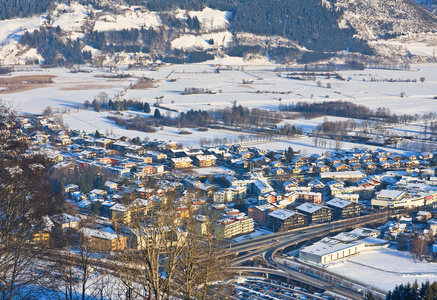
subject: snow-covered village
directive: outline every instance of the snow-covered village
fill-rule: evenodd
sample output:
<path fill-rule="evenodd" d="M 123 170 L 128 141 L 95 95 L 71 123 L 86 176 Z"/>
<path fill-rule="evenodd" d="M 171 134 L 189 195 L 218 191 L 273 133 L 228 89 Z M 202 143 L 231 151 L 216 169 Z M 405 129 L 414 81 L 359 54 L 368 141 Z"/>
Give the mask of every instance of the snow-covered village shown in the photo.
<path fill-rule="evenodd" d="M 437 19 L 435 1 L 299 0 L 294 1 L 198 0 L 141 0 L 15 1 L 0 0 L 0 300 L 13 299 L 188 299 L 431 299 L 437 295 L 437 64 L 435 56 Z"/>

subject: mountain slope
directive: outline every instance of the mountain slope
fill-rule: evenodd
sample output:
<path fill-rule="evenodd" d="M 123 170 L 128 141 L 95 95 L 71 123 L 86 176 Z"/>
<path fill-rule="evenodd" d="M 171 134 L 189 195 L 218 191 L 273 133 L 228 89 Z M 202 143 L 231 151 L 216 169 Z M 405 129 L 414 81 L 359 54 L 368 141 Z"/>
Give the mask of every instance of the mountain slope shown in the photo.
<path fill-rule="evenodd" d="M 0 21 L 0 43 L 8 44 L 7 51 L 0 51 L 0 63 L 43 61 L 50 66 L 89 63 L 101 65 L 118 63 L 137 64 L 159 59 L 168 62 L 182 63 L 203 61 L 218 55 L 251 56 L 264 56 L 281 63 L 294 62 L 306 63 L 316 60 L 332 58 L 340 53 L 344 59 L 363 59 L 375 55 L 385 57 L 384 51 L 379 51 L 377 39 L 386 39 L 434 31 L 437 23 L 436 17 L 417 4 L 409 0 L 197 0 L 83 0 L 76 2 L 57 4 L 40 17 Z M 8 14 L 24 14 L 21 8 L 8 10 Z M 411 55 L 407 50 L 394 53 L 400 56 Z M 27 54 L 26 59 L 19 57 L 20 53 Z M 30 0 L 15 0 L 27 4 Z M 49 1 L 43 1 L 48 8 Z M 34 60 L 28 55 L 35 55 Z M 35 49 L 42 58 L 37 55 Z"/>
<path fill-rule="evenodd" d="M 25 17 L 46 12 L 49 7 L 53 2 L 53 0 L 16 0 L 12 1 L 8 0 L 0 0 L 0 20 L 10 19 L 17 17 Z"/>
<path fill-rule="evenodd" d="M 358 37 L 366 40 L 370 40 L 387 37 L 392 37 L 404 34 L 414 33 L 435 30 L 437 23 L 437 18 L 410 0 L 358 0 L 354 1 L 346 0 L 336 0 L 335 7 L 345 12 L 340 22 L 344 24 L 348 24 L 357 31 Z"/>

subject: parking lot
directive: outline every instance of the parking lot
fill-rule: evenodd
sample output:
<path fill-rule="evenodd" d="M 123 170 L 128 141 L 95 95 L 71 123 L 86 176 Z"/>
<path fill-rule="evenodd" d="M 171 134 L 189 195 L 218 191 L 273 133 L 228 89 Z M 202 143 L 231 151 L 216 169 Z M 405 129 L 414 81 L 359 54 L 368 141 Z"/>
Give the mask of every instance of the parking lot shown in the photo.
<path fill-rule="evenodd" d="M 275 299 L 279 300 L 286 299 L 334 299 L 334 298 L 324 293 L 318 293 L 309 291 L 303 288 L 275 280 L 258 277 L 247 277 L 245 281 L 240 283 L 236 283 L 235 290 L 233 297 L 237 299 Z"/>

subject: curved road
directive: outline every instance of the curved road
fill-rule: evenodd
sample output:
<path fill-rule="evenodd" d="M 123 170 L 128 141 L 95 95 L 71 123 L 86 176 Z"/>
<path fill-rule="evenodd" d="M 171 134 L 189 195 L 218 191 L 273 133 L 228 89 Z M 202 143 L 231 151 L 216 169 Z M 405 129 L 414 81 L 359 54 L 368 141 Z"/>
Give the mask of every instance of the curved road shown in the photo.
<path fill-rule="evenodd" d="M 362 299 L 362 292 L 332 283 L 328 281 L 301 273 L 290 268 L 275 261 L 274 257 L 275 253 L 290 246 L 296 245 L 317 238 L 325 236 L 331 233 L 338 232 L 350 227 L 358 227 L 366 224 L 384 221 L 389 217 L 403 212 L 401 211 L 387 211 L 389 212 L 380 213 L 349 219 L 297 229 L 286 232 L 272 234 L 267 236 L 263 236 L 252 240 L 239 243 L 235 245 L 231 245 L 227 252 L 229 254 L 236 254 L 244 252 L 253 251 L 243 256 L 233 260 L 233 264 L 236 265 L 251 259 L 261 254 L 270 268 L 257 268 L 242 266 L 234 266 L 236 270 L 248 272 L 256 272 L 272 274 L 284 276 L 323 289 L 328 290 L 351 299 Z"/>

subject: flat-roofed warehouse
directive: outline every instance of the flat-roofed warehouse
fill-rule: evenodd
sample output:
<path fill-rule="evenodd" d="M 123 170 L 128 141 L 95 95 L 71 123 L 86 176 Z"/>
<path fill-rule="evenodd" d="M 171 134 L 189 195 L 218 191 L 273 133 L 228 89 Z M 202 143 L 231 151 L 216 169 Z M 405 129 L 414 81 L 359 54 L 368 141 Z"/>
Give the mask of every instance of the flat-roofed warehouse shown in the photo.
<path fill-rule="evenodd" d="M 349 232 L 343 232 L 331 238 L 325 238 L 318 242 L 301 250 L 299 254 L 299 258 L 308 262 L 320 265 L 326 264 L 340 259 L 349 257 L 358 254 L 363 251 L 383 248 L 388 247 L 390 242 L 376 237 L 379 233 L 379 231 L 365 228 L 359 228 Z"/>

